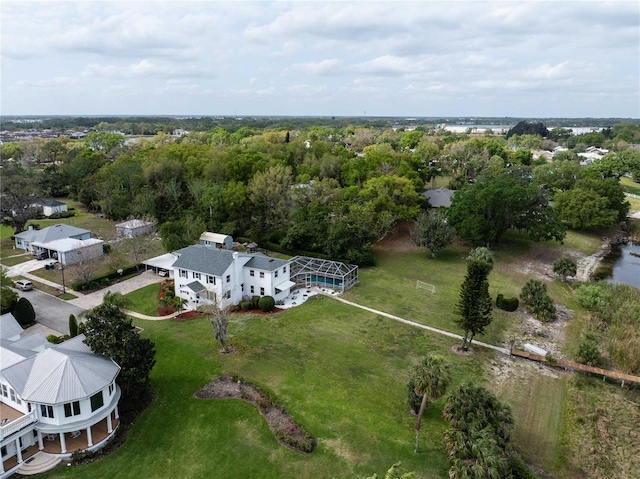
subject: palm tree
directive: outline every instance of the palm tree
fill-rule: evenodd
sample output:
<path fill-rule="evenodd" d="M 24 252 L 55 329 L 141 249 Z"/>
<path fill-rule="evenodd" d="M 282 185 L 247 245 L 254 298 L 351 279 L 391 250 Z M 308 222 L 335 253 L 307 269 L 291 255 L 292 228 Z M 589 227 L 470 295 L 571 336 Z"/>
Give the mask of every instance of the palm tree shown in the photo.
<path fill-rule="evenodd" d="M 414 453 L 417 453 L 419 445 L 419 435 L 422 418 L 428 399 L 434 400 L 443 396 L 450 382 L 449 366 L 445 364 L 442 358 L 427 353 L 423 360 L 414 370 L 414 383 L 416 394 L 422 395 L 422 400 L 418 414 L 415 432 L 416 432 Z"/>

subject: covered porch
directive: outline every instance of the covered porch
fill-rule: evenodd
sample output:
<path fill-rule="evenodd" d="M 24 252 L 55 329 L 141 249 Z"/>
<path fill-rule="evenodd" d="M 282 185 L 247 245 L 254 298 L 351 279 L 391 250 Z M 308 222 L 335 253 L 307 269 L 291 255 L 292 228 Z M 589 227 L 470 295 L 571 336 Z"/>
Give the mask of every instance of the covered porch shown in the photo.
<path fill-rule="evenodd" d="M 37 444 L 28 447 L 24 449 L 22 449 L 21 454 L 23 463 L 36 454 L 40 450 Z M 3 461 L 2 466 L 3 464 L 2 472 L 6 472 L 10 471 L 19 464 L 17 455 L 14 455 Z"/>
<path fill-rule="evenodd" d="M 107 417 L 89 427 L 75 431 L 54 434 L 40 433 L 42 438 L 43 451 L 52 454 L 70 454 L 79 450 L 90 449 L 99 445 L 113 434 L 119 424 L 119 419 L 115 411 Z"/>

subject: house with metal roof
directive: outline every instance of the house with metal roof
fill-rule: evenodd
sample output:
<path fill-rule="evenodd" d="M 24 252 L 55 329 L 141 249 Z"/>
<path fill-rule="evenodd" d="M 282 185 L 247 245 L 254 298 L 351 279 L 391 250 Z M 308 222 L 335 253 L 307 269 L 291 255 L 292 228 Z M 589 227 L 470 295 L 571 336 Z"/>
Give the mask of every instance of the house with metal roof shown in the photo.
<path fill-rule="evenodd" d="M 30 229 L 14 235 L 16 248 L 22 249 L 33 252 L 38 258 L 54 258 L 64 264 L 72 264 L 85 259 L 95 259 L 103 254 L 103 240 L 91 237 L 91 231 L 65 224 L 57 224 L 40 230 Z"/>
<path fill-rule="evenodd" d="M 233 248 L 233 240 L 231 236 L 222 234 L 207 232 L 203 232 L 199 239 L 199 244 L 230 250 Z"/>
<path fill-rule="evenodd" d="M 153 229 L 153 222 L 149 221 L 145 221 L 140 219 L 133 219 L 117 224 L 116 225 L 116 233 L 118 237 L 125 237 L 132 238 L 134 237 L 152 233 Z"/>
<path fill-rule="evenodd" d="M 120 398 L 120 389 L 115 381 L 120 368 L 112 359 L 92 353 L 84 341 L 85 337 L 81 335 L 57 345 L 50 344 L 43 335 L 38 333 L 20 337 L 16 333 L 20 327 L 14 319 L 3 314 L 0 332 L 0 352 L 2 361 L 0 365 L 0 445 L 2 453 L 2 462 L 0 466 L 0 479 L 6 478 L 17 472 L 27 474 L 23 468 L 27 468 L 32 456 L 52 456 L 44 461 L 53 466 L 79 449 L 93 451 L 102 448 L 114 434 L 119 424 L 118 402 Z"/>
<path fill-rule="evenodd" d="M 242 253 L 203 244 L 189 246 L 172 253 L 178 257 L 172 266 L 176 295 L 186 300 L 188 308 L 194 309 L 201 305 L 216 304 L 221 307 L 237 304 L 244 299 L 248 299 L 254 296 L 272 296 L 276 301 L 283 300 L 295 285 L 290 279 L 289 261 L 269 257 L 261 253 Z"/>

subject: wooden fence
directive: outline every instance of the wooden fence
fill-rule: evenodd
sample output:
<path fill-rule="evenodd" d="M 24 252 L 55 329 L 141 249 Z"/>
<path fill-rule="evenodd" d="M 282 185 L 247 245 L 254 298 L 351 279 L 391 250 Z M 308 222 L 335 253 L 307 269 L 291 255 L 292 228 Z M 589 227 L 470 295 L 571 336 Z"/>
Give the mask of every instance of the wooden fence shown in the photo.
<path fill-rule="evenodd" d="M 588 373 L 598 375 L 603 377 L 603 379 L 609 378 L 620 382 L 623 387 L 626 382 L 640 384 L 640 377 L 618 372 L 590 366 L 574 362 L 561 359 L 555 359 L 550 363 L 545 356 L 511 348 L 511 355 L 543 363 L 549 366 L 562 368 L 566 370 L 577 372 Z"/>

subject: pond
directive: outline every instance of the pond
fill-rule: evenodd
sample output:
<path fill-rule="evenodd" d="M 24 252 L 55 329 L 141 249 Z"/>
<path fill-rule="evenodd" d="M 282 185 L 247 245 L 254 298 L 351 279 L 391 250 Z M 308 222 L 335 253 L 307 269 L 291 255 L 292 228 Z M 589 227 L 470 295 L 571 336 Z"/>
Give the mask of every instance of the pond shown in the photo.
<path fill-rule="evenodd" d="M 613 283 L 624 283 L 640 289 L 640 243 L 630 242 L 626 244 L 616 244 L 612 245 L 611 251 L 601 262 L 593 277 L 595 279 L 603 279 Z"/>

